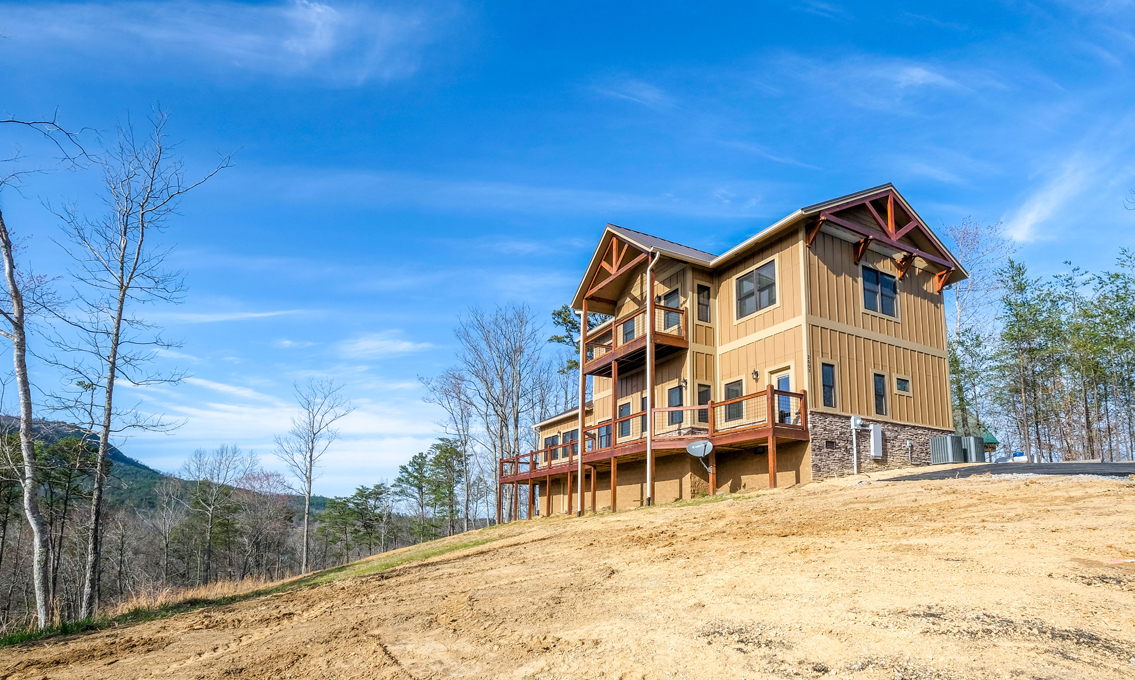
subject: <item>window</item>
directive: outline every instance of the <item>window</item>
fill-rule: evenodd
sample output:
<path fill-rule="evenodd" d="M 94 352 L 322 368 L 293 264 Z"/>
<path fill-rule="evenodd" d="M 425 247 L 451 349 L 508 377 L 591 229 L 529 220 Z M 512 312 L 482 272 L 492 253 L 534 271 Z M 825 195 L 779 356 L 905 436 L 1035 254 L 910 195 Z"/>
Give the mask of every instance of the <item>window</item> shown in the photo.
<path fill-rule="evenodd" d="M 696 286 L 697 298 L 697 318 L 699 322 L 707 323 L 711 322 L 711 311 L 710 306 L 711 294 L 711 290 L 709 286 L 699 284 Z"/>
<path fill-rule="evenodd" d="M 611 440 L 612 426 L 608 421 L 608 424 L 600 427 L 597 431 L 598 441 L 598 448 L 601 449 L 611 447 Z"/>
<path fill-rule="evenodd" d="M 821 366 L 822 396 L 823 407 L 836 408 L 835 377 L 835 365 L 824 363 Z"/>
<path fill-rule="evenodd" d="M 910 378 L 895 376 L 895 388 L 898 393 L 909 395 L 911 394 L 911 382 Z"/>
<path fill-rule="evenodd" d="M 680 304 L 679 293 L 677 288 L 666 293 L 662 298 L 661 306 L 676 310 Z M 681 316 L 678 312 L 670 311 L 665 311 L 663 315 L 663 324 L 664 330 L 668 330 L 680 324 Z"/>
<path fill-rule="evenodd" d="M 551 447 L 558 447 L 559 443 L 559 435 L 544 438 L 544 448 L 547 449 Z M 549 452 L 545 452 L 545 461 L 550 453 L 551 460 L 556 460 L 559 456 L 559 448 L 554 448 Z"/>
<path fill-rule="evenodd" d="M 886 396 L 886 376 L 881 374 L 874 374 L 874 388 L 875 414 L 885 416 L 887 411 Z"/>
<path fill-rule="evenodd" d="M 725 420 L 728 421 L 743 419 L 744 407 L 744 402 L 736 402 L 738 403 L 727 404 L 725 408 Z M 743 396 L 743 380 L 738 380 L 725 385 L 725 401 L 737 399 Z"/>
<path fill-rule="evenodd" d="M 618 437 L 624 438 L 626 437 L 630 437 L 631 431 L 631 424 L 633 423 L 629 420 L 620 420 L 618 424 Z M 631 409 L 631 403 L 628 401 L 618 406 L 618 417 L 621 419 L 630 415 Z"/>
<path fill-rule="evenodd" d="M 683 390 L 680 386 L 669 389 L 667 394 L 669 407 L 679 407 L 683 406 Z M 684 412 L 680 410 L 668 412 L 668 424 L 673 425 L 682 424 Z"/>
<path fill-rule="evenodd" d="M 562 455 L 564 458 L 568 458 L 568 445 L 570 442 L 570 452 L 573 456 L 578 455 L 578 429 L 576 429 L 563 433 L 562 438 L 564 446 L 561 447 Z"/>
<path fill-rule="evenodd" d="M 889 316 L 897 317 L 897 286 L 895 277 L 864 266 L 863 271 L 864 304 L 866 309 Z"/>
<path fill-rule="evenodd" d="M 625 344 L 635 339 L 635 317 L 621 324 L 621 343 Z"/>
<path fill-rule="evenodd" d="M 736 279 L 736 290 L 737 318 L 740 319 L 770 306 L 776 304 L 775 261 L 774 260 Z"/>
<path fill-rule="evenodd" d="M 699 406 L 707 406 L 711 398 L 711 386 L 698 384 L 697 401 Z M 709 413 L 708 408 L 704 409 L 699 409 L 697 418 L 699 423 L 709 423 Z"/>

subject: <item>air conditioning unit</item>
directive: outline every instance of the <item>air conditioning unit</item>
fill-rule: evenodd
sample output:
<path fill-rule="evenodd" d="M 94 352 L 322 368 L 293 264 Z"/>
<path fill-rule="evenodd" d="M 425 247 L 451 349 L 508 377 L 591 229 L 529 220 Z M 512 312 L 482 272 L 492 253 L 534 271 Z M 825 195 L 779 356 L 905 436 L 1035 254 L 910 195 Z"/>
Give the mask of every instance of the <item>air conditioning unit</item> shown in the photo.
<path fill-rule="evenodd" d="M 986 458 L 984 448 L 984 441 L 982 437 L 974 436 L 961 437 L 962 446 L 965 456 L 965 462 L 972 463 L 982 463 L 986 462 Z"/>
<path fill-rule="evenodd" d="M 870 424 L 870 450 L 872 459 L 878 460 L 883 458 L 883 438 L 881 425 L 877 423 Z"/>
<path fill-rule="evenodd" d="M 948 436 L 939 436 L 930 438 L 931 452 L 931 465 L 941 464 L 960 463 L 965 462 L 966 458 L 965 453 L 962 447 L 962 438 L 957 436 L 950 435 Z"/>

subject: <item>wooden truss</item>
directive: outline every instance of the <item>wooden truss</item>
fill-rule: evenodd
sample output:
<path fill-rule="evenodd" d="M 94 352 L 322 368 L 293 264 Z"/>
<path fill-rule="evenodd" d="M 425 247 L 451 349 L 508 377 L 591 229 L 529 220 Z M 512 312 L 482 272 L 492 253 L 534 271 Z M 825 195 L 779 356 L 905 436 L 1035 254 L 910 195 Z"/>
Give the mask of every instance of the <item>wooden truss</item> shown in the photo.
<path fill-rule="evenodd" d="M 588 286 L 585 298 L 595 299 L 595 294 L 612 281 L 632 270 L 647 259 L 648 254 L 613 236 L 608 244 L 600 263 Z M 628 260 L 628 254 L 639 253 Z"/>
<path fill-rule="evenodd" d="M 902 253 L 897 263 L 900 279 L 904 277 L 917 257 L 934 264 L 941 266 L 945 269 L 935 275 L 936 291 L 940 293 L 957 265 L 945 251 L 937 245 L 938 241 L 924 224 L 914 216 L 904 226 L 896 227 L 895 192 L 889 189 L 822 211 L 816 222 L 807 229 L 806 242 L 810 248 L 825 221 L 863 237 L 855 244 L 855 263 L 859 263 L 873 241 L 892 247 Z M 882 233 L 866 227 L 840 215 L 846 211 L 864 205 Z M 924 235 L 934 246 L 935 253 L 925 251 L 899 240 L 909 233 L 916 230 Z M 885 215 L 881 215 L 874 202 L 885 198 Z"/>

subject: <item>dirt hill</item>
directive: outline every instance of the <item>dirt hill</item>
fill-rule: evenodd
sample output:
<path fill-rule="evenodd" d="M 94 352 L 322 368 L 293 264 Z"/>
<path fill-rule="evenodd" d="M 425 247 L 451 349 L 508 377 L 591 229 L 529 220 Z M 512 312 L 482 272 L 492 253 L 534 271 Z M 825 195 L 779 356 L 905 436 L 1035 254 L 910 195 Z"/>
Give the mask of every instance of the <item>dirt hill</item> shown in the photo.
<path fill-rule="evenodd" d="M 719 501 L 660 507 L 580 519 L 553 518 L 512 524 L 441 542 L 435 552 L 472 540 L 486 543 L 368 576 L 347 578 L 113 630 L 0 650 L 0 678 L 439 678 L 735 678 L 739 677 L 938 678 L 1131 678 L 1135 671 L 1135 482 L 1129 479 L 980 477 L 932 482 L 832 482 Z"/>

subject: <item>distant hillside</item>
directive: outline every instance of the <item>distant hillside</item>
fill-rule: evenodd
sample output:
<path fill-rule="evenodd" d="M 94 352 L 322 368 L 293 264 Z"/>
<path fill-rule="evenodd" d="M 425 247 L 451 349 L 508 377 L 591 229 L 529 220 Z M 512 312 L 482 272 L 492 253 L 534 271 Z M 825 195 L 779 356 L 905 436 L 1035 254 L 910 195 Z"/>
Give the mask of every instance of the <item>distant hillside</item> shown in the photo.
<path fill-rule="evenodd" d="M 165 478 L 182 480 L 176 476 L 164 474 L 125 454 L 112 444 L 107 456 L 111 463 L 110 474 L 104 497 L 108 507 L 112 508 L 127 505 L 142 509 L 153 507 L 155 496 L 154 487 Z M 35 423 L 36 439 L 49 444 L 68 437 L 80 438 L 84 436 L 83 430 L 72 424 L 56 421 L 40 421 Z M 11 416 L 0 416 L 0 427 L 7 431 L 15 431 L 18 427 L 19 419 Z M 320 512 L 326 507 L 327 497 L 313 496 L 311 500 L 312 513 Z M 302 497 L 296 497 L 298 509 L 302 509 Z"/>

